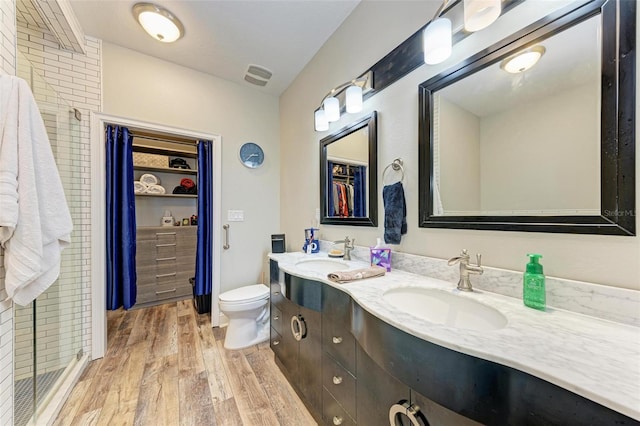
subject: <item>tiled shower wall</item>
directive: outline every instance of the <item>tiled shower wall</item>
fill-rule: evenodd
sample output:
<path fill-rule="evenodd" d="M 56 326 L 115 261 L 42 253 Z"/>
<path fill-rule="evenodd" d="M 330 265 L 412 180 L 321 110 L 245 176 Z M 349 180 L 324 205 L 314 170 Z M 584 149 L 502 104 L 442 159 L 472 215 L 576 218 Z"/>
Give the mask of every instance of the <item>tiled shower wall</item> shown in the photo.
<path fill-rule="evenodd" d="M 5 425 L 13 424 L 13 313 L 12 304 L 8 302 L 0 302 L 0 424 Z M 15 75 L 16 67 L 16 5 L 15 0 L 1 0 L 0 5 L 0 72 L 9 75 Z M 4 286 L 4 266 L 3 252 L 0 247 L 0 301 L 5 298 Z"/>
<path fill-rule="evenodd" d="M 79 248 L 72 256 L 71 263 L 64 265 L 61 275 L 65 273 L 65 268 L 80 269 L 82 300 L 82 321 L 83 351 L 89 354 L 91 347 L 90 219 L 90 111 L 101 111 L 101 40 L 86 37 L 85 54 L 62 50 L 51 33 L 28 17 L 37 15 L 35 11 L 24 11 L 24 4 L 30 5 L 29 1 L 20 4 L 17 20 L 17 48 L 29 61 L 37 72 L 70 106 L 79 110 L 83 116 L 79 128 L 79 142 L 73 146 L 72 156 L 74 164 L 80 163 L 80 171 L 79 182 L 73 185 L 74 194 L 70 198 L 70 206 L 74 219 L 74 242 Z"/>

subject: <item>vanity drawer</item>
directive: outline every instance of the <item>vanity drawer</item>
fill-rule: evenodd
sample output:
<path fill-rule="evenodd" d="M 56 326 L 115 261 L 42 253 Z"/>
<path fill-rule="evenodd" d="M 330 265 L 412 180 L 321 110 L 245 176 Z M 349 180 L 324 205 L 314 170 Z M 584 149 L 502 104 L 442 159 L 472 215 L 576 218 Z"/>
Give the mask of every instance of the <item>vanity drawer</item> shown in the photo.
<path fill-rule="evenodd" d="M 356 422 L 351 418 L 343 408 L 329 392 L 325 389 L 323 389 L 323 400 L 322 415 L 326 425 L 352 426 L 356 426 Z"/>
<path fill-rule="evenodd" d="M 350 372 L 355 373 L 356 363 L 355 351 L 356 345 L 355 339 L 348 329 L 345 328 L 342 324 L 338 324 L 333 321 L 323 321 L 323 327 L 322 348 L 328 353 L 340 364 Z"/>
<path fill-rule="evenodd" d="M 282 328 L 283 324 L 282 313 L 274 304 L 271 304 L 270 310 L 271 320 L 270 318 L 271 326 L 274 330 L 275 330 L 280 334 L 282 334 Z"/>
<path fill-rule="evenodd" d="M 270 336 L 270 346 L 277 358 L 282 358 L 282 351 L 283 345 L 282 336 L 272 327 L 270 331 L 271 331 Z"/>
<path fill-rule="evenodd" d="M 356 379 L 345 369 L 333 359 L 326 351 L 323 355 L 323 368 L 322 366 L 323 385 L 348 414 L 352 418 L 356 418 Z"/>
<path fill-rule="evenodd" d="M 281 309 L 282 309 L 282 306 L 285 301 L 284 295 L 282 293 L 282 289 L 280 284 L 278 283 L 272 283 L 270 286 L 270 295 L 271 303 L 277 307 Z"/>

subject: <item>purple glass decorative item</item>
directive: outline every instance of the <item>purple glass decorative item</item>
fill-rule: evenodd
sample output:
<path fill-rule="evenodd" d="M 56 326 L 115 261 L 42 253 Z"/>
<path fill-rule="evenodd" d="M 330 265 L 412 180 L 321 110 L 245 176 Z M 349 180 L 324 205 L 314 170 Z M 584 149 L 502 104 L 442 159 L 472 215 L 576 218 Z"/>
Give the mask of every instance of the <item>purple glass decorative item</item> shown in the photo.
<path fill-rule="evenodd" d="M 391 271 L 391 248 L 370 248 L 371 265 L 377 265 L 386 268 L 386 271 L 389 272 Z"/>

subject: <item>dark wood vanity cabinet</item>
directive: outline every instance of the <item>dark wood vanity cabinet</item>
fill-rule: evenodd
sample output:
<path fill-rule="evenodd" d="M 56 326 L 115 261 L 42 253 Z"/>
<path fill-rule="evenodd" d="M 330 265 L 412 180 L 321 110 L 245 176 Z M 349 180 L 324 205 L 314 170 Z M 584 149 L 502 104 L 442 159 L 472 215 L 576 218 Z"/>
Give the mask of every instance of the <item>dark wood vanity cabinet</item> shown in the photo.
<path fill-rule="evenodd" d="M 321 368 L 322 362 L 321 339 L 321 283 L 285 274 L 283 283 L 280 282 L 277 263 L 272 260 L 270 264 L 271 274 L 271 340 L 270 345 L 276 356 L 276 363 L 283 372 L 289 381 L 299 393 L 313 417 L 317 419 L 321 419 L 322 397 L 322 385 Z"/>

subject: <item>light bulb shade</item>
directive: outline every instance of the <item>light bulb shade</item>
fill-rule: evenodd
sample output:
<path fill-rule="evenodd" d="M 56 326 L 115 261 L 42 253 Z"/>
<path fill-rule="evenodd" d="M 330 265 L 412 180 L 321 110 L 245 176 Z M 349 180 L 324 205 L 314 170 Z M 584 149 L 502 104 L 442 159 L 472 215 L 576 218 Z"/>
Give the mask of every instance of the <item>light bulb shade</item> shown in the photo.
<path fill-rule="evenodd" d="M 501 0 L 464 0 L 464 27 L 466 31 L 473 32 L 481 30 L 492 24 L 501 15 Z"/>
<path fill-rule="evenodd" d="M 444 61 L 451 55 L 452 49 L 452 29 L 451 20 L 444 18 L 438 18 L 431 22 L 425 29 L 423 33 L 424 55 L 424 63 L 431 65 L 440 63 Z"/>
<path fill-rule="evenodd" d="M 338 99 L 335 97 L 329 97 L 323 101 L 323 106 L 325 113 L 328 122 L 334 122 L 340 120 L 340 107 Z"/>
<path fill-rule="evenodd" d="M 325 131 L 329 129 L 329 123 L 326 117 L 325 111 L 322 109 L 318 109 L 320 110 L 315 111 L 314 118 L 315 116 L 315 130 L 318 131 Z"/>
<path fill-rule="evenodd" d="M 349 113 L 356 113 L 362 111 L 363 107 L 363 103 L 362 88 L 356 85 L 352 85 L 346 89 L 346 111 Z"/>
<path fill-rule="evenodd" d="M 503 60 L 500 65 L 501 68 L 510 73 L 515 74 L 523 72 L 533 67 L 546 52 L 545 46 L 538 45 L 520 52 Z"/>
<path fill-rule="evenodd" d="M 134 15 L 139 23 L 148 34 L 157 40 L 166 43 L 170 43 L 175 41 L 182 37 L 184 33 L 184 27 L 180 21 L 169 11 L 154 4 L 148 3 L 137 3 L 132 10 Z"/>

